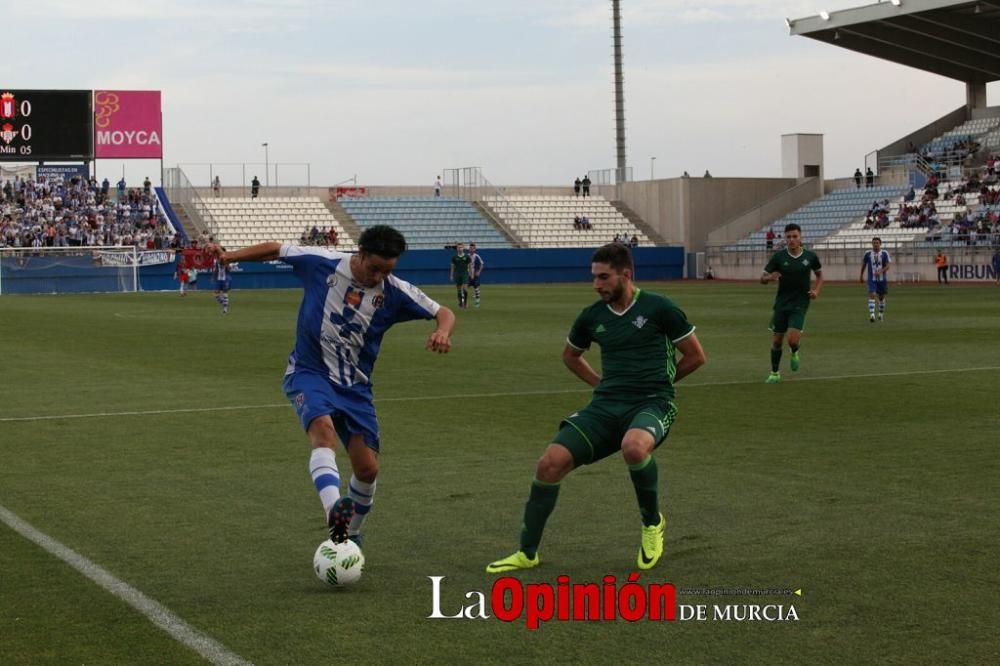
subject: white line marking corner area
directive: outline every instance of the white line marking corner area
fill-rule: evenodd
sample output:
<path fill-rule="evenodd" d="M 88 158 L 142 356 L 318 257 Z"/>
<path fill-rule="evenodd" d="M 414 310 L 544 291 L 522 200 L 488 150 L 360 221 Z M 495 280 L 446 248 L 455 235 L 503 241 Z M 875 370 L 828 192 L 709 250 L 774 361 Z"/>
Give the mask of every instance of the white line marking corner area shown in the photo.
<path fill-rule="evenodd" d="M 195 651 L 212 664 L 231 666 L 250 666 L 250 662 L 237 655 L 215 640 L 193 628 L 164 606 L 83 556 L 40 531 L 0 505 L 0 521 L 28 540 L 36 544 L 50 554 L 66 563 L 95 583 L 132 607 L 180 643 Z"/>
<path fill-rule="evenodd" d="M 100 412 L 77 414 L 47 415 L 12 417 L 0 417 L 0 423 L 112 417 L 161 415 L 285 408 L 289 403 L 245 405 L 109 412 Z M 832 376 L 805 377 L 801 376 L 790 379 L 787 383 L 847 380 L 887 377 L 898 377 L 975 372 L 1000 371 L 1000 366 L 978 367 L 836 375 Z M 464 398 L 485 398 L 567 394 L 590 392 L 589 388 L 569 389 L 536 390 L 469 394 L 462 394 L 376 398 L 375 403 L 432 401 L 437 400 L 452 400 Z M 764 384 L 755 379 L 706 382 L 684 382 L 678 386 L 683 389 L 701 387 L 713 387 Z"/>

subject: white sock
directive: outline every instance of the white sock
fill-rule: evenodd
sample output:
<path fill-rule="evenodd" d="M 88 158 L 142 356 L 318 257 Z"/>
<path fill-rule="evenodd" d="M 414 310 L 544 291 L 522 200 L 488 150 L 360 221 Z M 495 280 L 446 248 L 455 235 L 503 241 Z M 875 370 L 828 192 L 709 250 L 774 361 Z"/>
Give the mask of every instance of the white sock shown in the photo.
<path fill-rule="evenodd" d="M 883 300 L 879 302 L 879 312 L 883 314 L 884 314 L 886 308 L 886 304 L 884 300 Z"/>
<path fill-rule="evenodd" d="M 870 316 L 874 317 L 876 308 L 876 301 L 873 299 L 869 299 L 868 302 L 868 307 L 870 315 Z"/>
<path fill-rule="evenodd" d="M 349 485 L 349 495 L 354 501 L 355 513 L 350 523 L 348 530 L 348 535 L 355 535 L 359 534 L 367 516 L 371 509 L 374 501 L 377 480 L 374 480 L 370 483 L 365 483 L 352 474 Z"/>
<path fill-rule="evenodd" d="M 324 516 L 328 517 L 331 509 L 340 496 L 340 476 L 333 450 L 329 448 L 320 447 L 313 449 L 310 457 L 309 470 L 324 509 Z"/>

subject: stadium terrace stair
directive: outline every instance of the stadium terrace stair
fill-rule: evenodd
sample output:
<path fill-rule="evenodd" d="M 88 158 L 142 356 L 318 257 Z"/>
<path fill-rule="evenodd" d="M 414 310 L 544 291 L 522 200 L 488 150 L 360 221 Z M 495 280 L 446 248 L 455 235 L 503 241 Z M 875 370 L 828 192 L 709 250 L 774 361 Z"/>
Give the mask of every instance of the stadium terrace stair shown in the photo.
<path fill-rule="evenodd" d="M 860 219 L 863 224 L 863 218 L 874 202 L 886 199 L 893 200 L 901 197 L 905 191 L 899 186 L 876 186 L 867 188 L 847 188 L 833 191 L 826 195 L 815 200 L 780 219 L 754 232 L 745 238 L 724 248 L 729 251 L 755 250 L 764 248 L 766 244 L 766 235 L 768 228 L 773 228 L 776 234 L 775 247 L 779 247 L 784 226 L 793 222 L 801 226 L 804 244 L 808 247 L 818 246 L 823 240 Z"/>
<path fill-rule="evenodd" d="M 486 218 L 467 201 L 459 198 L 426 196 L 389 196 L 342 199 L 340 203 L 362 230 L 375 225 L 386 224 L 395 227 L 405 235 L 409 247 L 413 249 L 439 249 L 457 242 L 476 242 L 479 249 L 511 247 L 511 243 Z"/>
<path fill-rule="evenodd" d="M 595 247 L 612 241 L 615 235 L 636 236 L 640 246 L 649 246 L 653 243 L 644 231 L 636 226 L 624 215 L 603 197 L 549 196 L 515 196 L 487 196 L 483 202 L 514 233 L 526 242 L 526 247 Z M 574 217 L 587 217 L 591 230 L 578 230 L 574 228 Z"/>
<path fill-rule="evenodd" d="M 231 249 L 244 247 L 267 241 L 299 243 L 302 236 L 314 227 L 320 230 L 332 228 L 337 232 L 338 239 L 337 250 L 348 252 L 356 251 L 356 242 L 318 197 L 262 197 L 258 198 L 215 198 L 203 199 L 195 204 L 209 225 L 209 231 L 218 243 Z"/>

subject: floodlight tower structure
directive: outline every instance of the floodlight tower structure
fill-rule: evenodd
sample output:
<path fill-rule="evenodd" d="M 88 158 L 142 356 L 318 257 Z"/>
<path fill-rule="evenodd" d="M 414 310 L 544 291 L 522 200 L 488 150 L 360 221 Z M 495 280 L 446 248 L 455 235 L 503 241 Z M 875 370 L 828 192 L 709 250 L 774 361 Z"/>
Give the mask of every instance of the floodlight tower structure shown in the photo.
<path fill-rule="evenodd" d="M 623 68 L 620 0 L 612 0 L 613 22 L 614 63 L 615 77 L 614 81 L 615 91 L 616 139 L 617 168 L 616 179 L 617 197 L 621 199 L 621 185 L 626 179 L 626 155 L 624 101 Z"/>

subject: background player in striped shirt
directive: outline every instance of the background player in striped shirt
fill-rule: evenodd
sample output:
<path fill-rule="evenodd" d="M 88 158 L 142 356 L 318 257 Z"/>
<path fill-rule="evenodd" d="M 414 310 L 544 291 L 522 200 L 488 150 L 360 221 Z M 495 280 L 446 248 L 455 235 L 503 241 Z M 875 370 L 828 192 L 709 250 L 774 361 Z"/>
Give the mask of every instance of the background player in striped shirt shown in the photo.
<path fill-rule="evenodd" d="M 887 273 L 890 268 L 891 259 L 888 252 L 881 248 L 881 241 L 880 237 L 873 237 L 872 242 L 872 249 L 867 251 L 864 256 L 859 279 L 863 282 L 865 281 L 865 273 L 867 272 L 868 306 L 870 322 L 876 322 L 876 301 L 878 305 L 878 320 L 883 321 L 886 305 L 885 299 L 888 291 L 888 284 Z"/>
<path fill-rule="evenodd" d="M 469 285 L 474 291 L 474 303 L 476 308 L 480 307 L 481 299 L 480 276 L 484 267 L 484 261 L 481 256 L 477 254 L 477 248 L 474 242 L 469 245 L 470 258 L 471 262 L 469 268 L 470 272 Z"/>
<path fill-rule="evenodd" d="M 230 301 L 229 296 L 231 281 L 231 274 L 229 265 L 224 262 L 220 257 L 216 257 L 213 267 L 213 272 L 215 283 L 215 298 L 222 308 L 222 314 L 228 314 Z M 220 248 L 220 251 L 224 252 L 225 248 Z"/>

